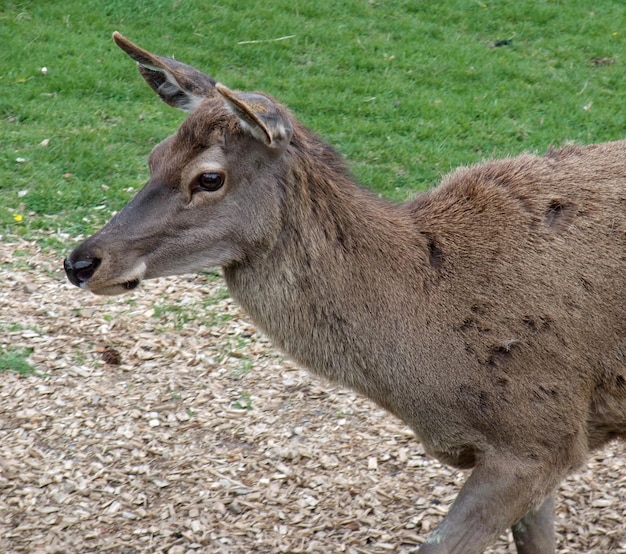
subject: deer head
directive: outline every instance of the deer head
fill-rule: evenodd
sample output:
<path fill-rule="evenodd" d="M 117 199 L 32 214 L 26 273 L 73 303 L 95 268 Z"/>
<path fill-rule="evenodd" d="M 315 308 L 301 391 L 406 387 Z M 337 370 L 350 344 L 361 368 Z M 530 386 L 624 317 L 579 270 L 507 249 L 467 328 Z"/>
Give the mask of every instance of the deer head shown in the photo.
<path fill-rule="evenodd" d="M 169 58 L 157 56 L 137 46 L 118 33 L 113 34 L 116 44 L 137 62 L 139 71 L 149 85 L 165 103 L 190 113 L 178 131 L 155 147 L 149 157 L 150 179 L 135 197 L 98 232 L 74 249 L 64 263 L 70 282 L 98 294 L 119 294 L 136 287 L 142 279 L 193 272 L 216 266 L 228 266 L 259 254 L 277 238 L 280 222 L 280 188 L 267 185 L 284 162 L 293 132 L 292 118 L 284 107 L 265 94 L 234 92 L 198 70 Z"/>

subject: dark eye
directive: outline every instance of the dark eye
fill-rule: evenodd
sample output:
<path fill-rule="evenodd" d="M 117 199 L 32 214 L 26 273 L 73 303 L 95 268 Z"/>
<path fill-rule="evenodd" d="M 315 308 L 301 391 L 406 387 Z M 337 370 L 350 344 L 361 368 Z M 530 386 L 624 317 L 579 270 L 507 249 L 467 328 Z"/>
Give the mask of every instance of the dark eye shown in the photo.
<path fill-rule="evenodd" d="M 203 191 L 212 192 L 216 191 L 222 187 L 224 183 L 224 174 L 217 172 L 207 172 L 199 175 L 197 179 L 197 188 Z"/>

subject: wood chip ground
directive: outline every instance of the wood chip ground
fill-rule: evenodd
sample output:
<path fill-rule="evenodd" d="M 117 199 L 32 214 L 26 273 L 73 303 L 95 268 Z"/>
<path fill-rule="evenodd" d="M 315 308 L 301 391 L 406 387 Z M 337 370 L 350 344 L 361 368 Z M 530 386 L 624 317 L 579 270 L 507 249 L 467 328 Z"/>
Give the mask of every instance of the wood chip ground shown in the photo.
<path fill-rule="evenodd" d="M 215 274 L 150 281 L 126 297 L 101 298 L 69 286 L 61 271 L 62 259 L 38 249 L 34 243 L 0 239 L 0 348 L 28 349 L 37 373 L 24 378 L 11 371 L 0 373 L 0 552 L 7 553 L 252 553 L 410 553 L 443 517 L 467 475 L 429 459 L 404 425 L 368 401 L 351 392 L 335 388 L 308 375 L 271 348 L 229 298 L 220 275 Z M 593 456 L 589 464 L 562 484 L 558 497 L 557 529 L 560 553 L 626 553 L 626 448 L 616 442 Z M 514 553 L 506 535 L 490 553 Z"/>

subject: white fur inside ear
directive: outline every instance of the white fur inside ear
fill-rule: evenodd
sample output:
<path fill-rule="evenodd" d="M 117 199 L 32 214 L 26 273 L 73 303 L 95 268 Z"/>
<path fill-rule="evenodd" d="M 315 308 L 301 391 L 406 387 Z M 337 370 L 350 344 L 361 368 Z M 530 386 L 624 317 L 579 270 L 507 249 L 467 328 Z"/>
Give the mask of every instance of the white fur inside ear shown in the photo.
<path fill-rule="evenodd" d="M 239 122 L 242 128 L 256 139 L 268 145 L 271 145 L 272 140 L 266 133 L 263 128 L 262 128 L 257 125 L 250 124 L 247 120 L 242 118 L 233 107 L 229 102 L 228 107 L 231 112 L 238 117 Z"/>
<path fill-rule="evenodd" d="M 157 89 L 157 93 L 163 98 L 170 98 L 180 94 L 184 99 L 178 102 L 178 108 L 184 111 L 191 112 L 195 110 L 204 98 L 180 87 L 178 83 L 169 72 L 160 67 L 146 64 L 139 64 L 142 66 L 152 71 L 158 72 L 164 75 L 166 79 Z"/>
<path fill-rule="evenodd" d="M 227 108 L 232 114 L 236 116 L 243 130 L 252 135 L 255 139 L 260 141 L 272 148 L 280 147 L 289 134 L 284 124 L 279 122 L 274 128 L 268 128 L 261 123 L 254 122 L 250 123 L 248 115 L 247 117 L 237 105 L 225 98 Z"/>
<path fill-rule="evenodd" d="M 223 96 L 227 109 L 236 116 L 242 129 L 267 146 L 274 149 L 283 149 L 290 140 L 293 130 L 288 119 L 281 114 L 279 109 L 271 99 L 259 93 L 235 93 L 218 82 L 215 89 Z"/>
<path fill-rule="evenodd" d="M 281 143 L 288 139 L 292 132 L 291 127 L 288 131 L 283 123 L 279 122 L 275 127 L 273 133 L 272 142 Z"/>

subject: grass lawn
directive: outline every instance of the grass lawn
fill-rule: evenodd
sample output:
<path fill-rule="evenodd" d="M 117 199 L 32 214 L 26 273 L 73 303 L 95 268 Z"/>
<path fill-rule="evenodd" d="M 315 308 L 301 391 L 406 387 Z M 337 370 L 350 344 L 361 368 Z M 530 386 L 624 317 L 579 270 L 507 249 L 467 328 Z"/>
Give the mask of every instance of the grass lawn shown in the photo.
<path fill-rule="evenodd" d="M 343 152 L 360 181 L 392 199 L 403 199 L 437 182 L 449 169 L 488 157 L 516 154 L 524 150 L 543 151 L 550 145 L 570 141 L 585 143 L 626 138 L 626 4 L 621 0 L 548 0 L 488 1 L 348 0 L 344 1 L 282 0 L 263 2 L 180 0 L 26 0 L 18 2 L 3 0 L 0 17 L 0 235 L 35 238 L 60 251 L 69 249 L 76 236 L 90 234 L 120 208 L 147 178 L 146 157 L 154 145 L 174 131 L 185 115 L 159 102 L 137 73 L 132 62 L 114 45 L 110 34 L 116 29 L 148 49 L 196 65 L 232 88 L 267 91 L 286 103 L 299 118 Z"/>

